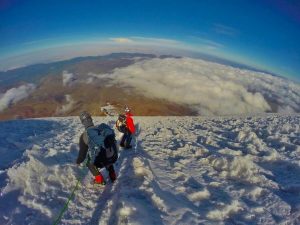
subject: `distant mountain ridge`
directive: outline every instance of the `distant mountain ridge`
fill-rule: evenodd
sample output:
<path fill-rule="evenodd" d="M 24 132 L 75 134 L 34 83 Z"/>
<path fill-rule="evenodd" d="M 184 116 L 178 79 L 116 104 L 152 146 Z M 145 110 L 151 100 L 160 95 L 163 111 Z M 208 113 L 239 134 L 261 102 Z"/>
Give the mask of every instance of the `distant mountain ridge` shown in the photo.
<path fill-rule="evenodd" d="M 240 63 L 230 60 L 219 57 L 206 54 L 202 53 L 197 53 L 194 58 L 198 58 L 206 61 L 218 63 L 224 65 L 231 66 L 236 68 L 250 70 L 252 71 L 265 73 L 269 74 L 273 76 L 279 77 L 283 79 L 288 79 L 278 74 L 271 72 L 267 70 L 261 69 L 255 67 Z"/>
<path fill-rule="evenodd" d="M 31 83 L 36 83 L 42 78 L 52 73 L 60 72 L 71 66 L 84 61 L 97 61 L 128 57 L 129 58 L 139 57 L 148 58 L 153 58 L 157 56 L 153 54 L 133 53 L 112 53 L 108 55 L 98 56 L 92 56 L 78 57 L 67 60 L 60 61 L 48 63 L 41 63 L 27 66 L 6 71 L 0 72 L 0 88 L 13 86 L 21 81 Z M 171 57 L 170 55 L 166 57 Z"/>
<path fill-rule="evenodd" d="M 90 56 L 76 57 L 71 59 L 53 62 L 47 63 L 41 63 L 27 66 L 5 71 L 0 71 L 0 92 L 2 88 L 8 88 L 13 86 L 21 81 L 23 82 L 36 83 L 42 78 L 52 73 L 56 73 L 66 69 L 66 67 L 70 67 L 75 64 L 85 61 L 91 61 L 106 60 L 120 58 L 133 58 L 137 57 L 148 58 L 162 58 L 160 59 L 169 58 L 181 58 L 181 56 L 169 55 L 159 55 L 143 53 L 133 53 L 122 52 L 118 53 L 113 53 L 106 55 L 94 56 Z M 284 77 L 266 70 L 258 69 L 254 67 L 239 63 L 233 61 L 210 55 L 201 53 L 195 53 L 194 57 L 207 61 L 221 64 L 241 69 L 252 70 L 252 71 L 266 73 L 284 79 L 288 79 Z"/>

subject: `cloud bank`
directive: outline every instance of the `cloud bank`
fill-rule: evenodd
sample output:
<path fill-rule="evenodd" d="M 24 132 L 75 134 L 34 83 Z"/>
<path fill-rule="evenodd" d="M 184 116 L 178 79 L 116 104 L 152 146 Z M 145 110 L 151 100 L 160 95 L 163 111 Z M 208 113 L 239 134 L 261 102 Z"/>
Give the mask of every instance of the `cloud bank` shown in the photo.
<path fill-rule="evenodd" d="M 26 85 L 22 85 L 16 88 L 12 88 L 8 90 L 3 94 L 0 95 L 0 111 L 2 111 L 11 105 L 29 96 L 30 93 L 35 89 L 35 85 L 33 84 L 24 84 Z"/>
<path fill-rule="evenodd" d="M 257 113 L 272 111 L 272 102 L 277 103 L 280 107 L 276 110 L 283 112 L 287 109 L 289 113 L 298 110 L 300 103 L 300 87 L 296 84 L 278 77 L 275 77 L 268 74 L 234 68 L 229 66 L 209 62 L 197 59 L 185 58 L 176 59 L 176 58 L 156 59 L 141 61 L 127 67 L 115 69 L 111 74 L 102 75 L 101 77 L 108 77 L 112 79 L 110 83 L 133 87 L 142 94 L 148 97 L 162 99 L 176 103 L 187 105 L 197 110 L 200 115 L 227 115 Z"/>
<path fill-rule="evenodd" d="M 68 71 L 63 71 L 62 77 L 63 85 L 66 86 L 71 85 L 75 80 L 75 78 L 73 74 L 72 73 L 68 73 Z"/>
<path fill-rule="evenodd" d="M 115 42 L 118 43 L 131 43 L 134 41 L 128 38 L 124 38 L 120 37 L 118 38 L 110 38 L 110 40 Z"/>
<path fill-rule="evenodd" d="M 72 109 L 76 102 L 73 100 L 72 96 L 67 94 L 68 95 L 65 95 L 66 104 L 56 109 L 56 114 L 61 115 L 59 114 L 63 114 L 67 112 Z"/>

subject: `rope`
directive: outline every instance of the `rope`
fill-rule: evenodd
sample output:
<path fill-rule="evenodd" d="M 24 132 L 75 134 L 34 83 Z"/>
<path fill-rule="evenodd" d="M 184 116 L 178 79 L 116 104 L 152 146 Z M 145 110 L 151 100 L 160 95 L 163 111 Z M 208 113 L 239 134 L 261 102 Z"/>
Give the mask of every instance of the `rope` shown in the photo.
<path fill-rule="evenodd" d="M 60 224 L 59 223 L 63 215 L 67 209 L 69 204 L 75 195 L 75 191 L 78 189 L 79 185 L 82 181 L 84 177 L 87 174 L 83 173 L 83 169 L 81 171 L 81 175 L 78 180 L 78 177 L 77 180 L 76 184 L 68 198 L 66 202 L 61 210 L 59 214 L 55 220 L 53 224 L 54 225 Z M 84 168 L 86 167 L 82 167 Z"/>

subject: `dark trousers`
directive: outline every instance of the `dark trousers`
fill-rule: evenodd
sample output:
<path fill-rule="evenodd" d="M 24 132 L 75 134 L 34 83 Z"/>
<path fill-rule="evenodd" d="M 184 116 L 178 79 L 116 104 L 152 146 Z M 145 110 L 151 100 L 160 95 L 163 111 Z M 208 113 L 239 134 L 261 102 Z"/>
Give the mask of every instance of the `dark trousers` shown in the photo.
<path fill-rule="evenodd" d="M 99 168 L 101 168 L 93 164 L 89 164 L 87 165 L 90 171 L 93 175 L 94 176 L 100 175 L 100 173 L 98 169 Z M 111 163 L 111 165 L 105 166 L 106 170 L 110 173 L 114 172 L 114 167 Z"/>
<path fill-rule="evenodd" d="M 114 168 L 113 164 L 107 164 L 109 163 L 104 164 L 104 156 L 99 153 L 96 157 L 94 161 L 94 163 L 90 163 L 87 165 L 90 171 L 93 175 L 94 176 L 96 176 L 100 174 L 99 170 L 97 169 L 100 169 L 104 167 L 105 167 L 107 171 L 111 173 L 112 172 L 114 172 Z"/>
<path fill-rule="evenodd" d="M 126 129 L 122 137 L 120 142 L 120 146 L 127 147 L 129 147 L 132 139 L 132 135 L 130 131 L 127 129 Z"/>
<path fill-rule="evenodd" d="M 104 163 L 105 161 L 105 157 L 99 153 L 96 157 L 93 163 L 91 160 L 88 154 L 88 145 L 84 142 L 83 135 L 83 133 L 80 137 L 79 144 L 80 149 L 76 163 L 78 164 L 82 163 L 88 156 L 88 159 L 86 165 L 89 169 L 90 171 L 93 175 L 94 176 L 100 175 L 98 168 L 102 168 L 105 167 L 108 172 L 110 173 L 114 172 L 114 167 L 112 163 Z"/>

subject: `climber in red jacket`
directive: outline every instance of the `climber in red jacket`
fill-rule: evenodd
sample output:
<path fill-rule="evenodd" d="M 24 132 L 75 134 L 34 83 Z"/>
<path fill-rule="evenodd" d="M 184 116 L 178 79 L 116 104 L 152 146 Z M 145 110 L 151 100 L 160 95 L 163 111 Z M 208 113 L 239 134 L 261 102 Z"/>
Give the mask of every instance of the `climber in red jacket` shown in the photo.
<path fill-rule="evenodd" d="M 120 146 L 125 148 L 128 149 L 132 148 L 132 146 L 130 145 L 132 138 L 132 136 L 135 132 L 135 128 L 132 116 L 133 116 L 131 113 L 129 108 L 127 106 L 125 109 L 125 120 L 122 126 L 121 124 L 118 120 L 116 124 L 116 125 L 119 131 L 123 133 L 123 135 L 120 142 Z M 120 115 L 119 119 L 120 121 L 120 117 L 122 116 L 124 117 L 124 115 L 121 115 Z M 118 125 L 119 123 L 120 125 Z"/>

